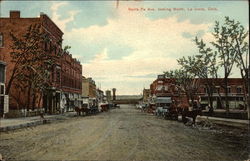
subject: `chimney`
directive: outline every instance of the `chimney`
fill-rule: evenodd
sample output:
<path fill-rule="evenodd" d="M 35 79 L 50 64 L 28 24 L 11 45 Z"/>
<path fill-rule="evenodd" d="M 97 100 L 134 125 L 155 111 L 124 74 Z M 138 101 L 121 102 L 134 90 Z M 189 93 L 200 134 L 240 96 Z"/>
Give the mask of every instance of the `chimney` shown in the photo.
<path fill-rule="evenodd" d="M 10 11 L 10 18 L 20 18 L 20 11 Z"/>

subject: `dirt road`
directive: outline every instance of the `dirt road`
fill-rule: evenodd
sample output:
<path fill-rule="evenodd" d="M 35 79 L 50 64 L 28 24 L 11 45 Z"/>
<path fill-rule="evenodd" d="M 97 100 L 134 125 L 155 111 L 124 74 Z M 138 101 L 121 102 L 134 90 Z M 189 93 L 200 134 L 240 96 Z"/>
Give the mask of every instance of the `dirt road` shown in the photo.
<path fill-rule="evenodd" d="M 160 119 L 152 115 L 146 114 L 136 110 L 134 106 L 126 105 L 122 105 L 120 109 L 115 109 L 94 116 L 78 117 L 50 124 L 43 125 L 31 128 L 27 128 L 5 133 L 1 133 L 0 144 L 0 152 L 5 159 L 22 160 L 228 160 L 244 160 L 248 158 L 247 148 L 248 142 L 248 137 L 221 134 L 207 130 L 203 130 L 186 126 L 179 122 Z"/>

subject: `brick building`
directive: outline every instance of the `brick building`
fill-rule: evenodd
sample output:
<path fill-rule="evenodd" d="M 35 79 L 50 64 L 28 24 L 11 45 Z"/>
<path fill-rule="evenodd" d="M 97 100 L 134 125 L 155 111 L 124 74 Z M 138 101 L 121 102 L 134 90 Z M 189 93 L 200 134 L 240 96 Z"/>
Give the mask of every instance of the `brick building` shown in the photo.
<path fill-rule="evenodd" d="M 175 80 L 173 79 L 167 78 L 166 79 L 164 75 L 158 75 L 158 77 L 150 86 L 150 92 L 151 98 L 167 96 L 165 97 L 180 97 L 183 102 L 187 102 L 188 101 L 184 93 L 182 92 L 178 92 L 178 88 L 175 85 Z M 240 104 L 244 106 L 244 94 L 245 90 L 243 84 L 243 79 L 239 78 L 229 78 L 228 83 L 228 96 L 230 107 L 231 108 L 238 108 Z M 220 93 L 223 103 L 225 100 L 225 91 L 223 87 L 222 89 L 223 81 L 224 81 L 221 77 L 221 79 L 214 80 L 215 84 L 215 88 L 213 91 L 213 97 L 212 95 L 213 102 L 213 106 L 218 108 L 222 108 L 220 106 L 220 102 L 218 92 Z M 198 83 L 199 82 L 197 95 L 201 97 L 201 103 L 206 104 L 208 104 L 208 95 L 206 85 L 206 80 L 204 79 L 198 79 Z"/>
<path fill-rule="evenodd" d="M 72 58 L 72 55 L 66 52 L 62 54 L 61 61 L 61 66 L 62 80 L 61 84 L 62 96 L 62 104 L 63 102 L 67 102 L 65 105 L 67 111 L 72 110 L 74 107 L 75 106 L 81 107 L 81 103 L 82 87 L 82 66 L 80 62 L 74 58 Z"/>
<path fill-rule="evenodd" d="M 84 98 L 88 98 L 91 105 L 91 106 L 93 105 L 97 105 L 97 91 L 95 81 L 91 78 L 85 78 L 83 75 L 82 78 L 82 97 Z"/>
<path fill-rule="evenodd" d="M 11 62 L 11 58 L 10 54 L 11 50 L 10 45 L 12 45 L 11 37 L 10 36 L 10 32 L 19 37 L 26 33 L 29 26 L 37 24 L 41 26 L 42 31 L 48 34 L 49 41 L 43 43 L 41 47 L 42 47 L 45 54 L 49 54 L 58 56 L 53 68 L 50 72 L 50 82 L 49 80 L 50 87 L 48 91 L 42 95 L 41 93 L 37 94 L 41 96 L 41 100 L 36 102 L 36 107 L 44 107 L 46 113 L 55 113 L 61 109 L 59 108 L 64 106 L 69 107 L 71 103 L 70 102 L 73 98 L 75 102 L 81 93 L 81 78 L 82 68 L 80 62 L 75 59 L 73 59 L 71 55 L 63 52 L 62 47 L 62 40 L 63 33 L 55 23 L 45 14 L 41 13 L 40 17 L 28 18 L 24 18 L 20 16 L 20 11 L 10 11 L 10 17 L 0 17 L 0 46 L 0 60 L 7 62 L 6 71 L 6 79 L 5 84 L 7 85 L 10 80 L 13 68 L 15 64 Z M 12 85 L 9 93 L 10 103 L 10 109 L 19 109 L 24 108 L 27 95 L 22 91 L 18 90 Z M 63 98 L 65 101 L 61 101 Z"/>

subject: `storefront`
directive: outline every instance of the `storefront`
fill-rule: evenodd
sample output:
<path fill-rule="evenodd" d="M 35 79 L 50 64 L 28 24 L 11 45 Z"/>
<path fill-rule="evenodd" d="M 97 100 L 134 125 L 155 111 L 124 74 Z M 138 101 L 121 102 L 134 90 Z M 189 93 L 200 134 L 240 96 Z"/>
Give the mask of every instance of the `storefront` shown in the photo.
<path fill-rule="evenodd" d="M 9 110 L 8 95 L 5 95 L 5 83 L 6 67 L 6 63 L 2 61 L 0 61 L 0 117 L 4 117 L 5 112 L 6 113 L 8 113 Z"/>

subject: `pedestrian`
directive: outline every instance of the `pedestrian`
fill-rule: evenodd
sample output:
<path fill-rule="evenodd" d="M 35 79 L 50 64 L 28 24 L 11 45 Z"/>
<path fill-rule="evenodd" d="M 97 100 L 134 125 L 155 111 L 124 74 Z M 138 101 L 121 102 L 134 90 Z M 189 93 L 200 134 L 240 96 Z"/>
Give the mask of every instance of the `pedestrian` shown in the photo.
<path fill-rule="evenodd" d="M 195 99 L 193 106 L 193 110 L 197 110 L 198 108 L 198 104 L 196 100 Z"/>
<path fill-rule="evenodd" d="M 65 105 L 66 100 L 65 99 L 61 99 L 60 107 L 60 111 L 62 115 L 64 113 Z"/>

